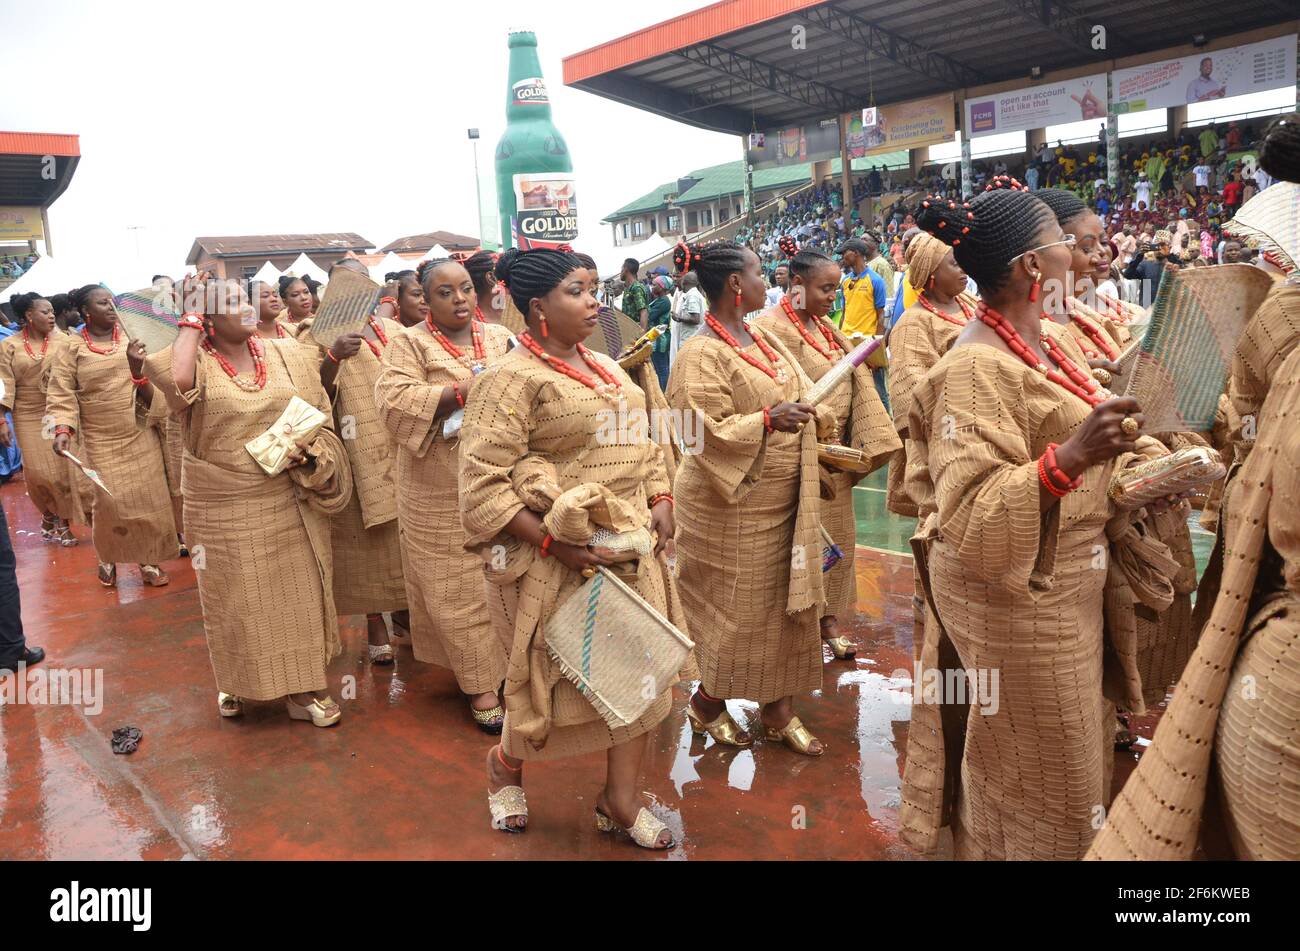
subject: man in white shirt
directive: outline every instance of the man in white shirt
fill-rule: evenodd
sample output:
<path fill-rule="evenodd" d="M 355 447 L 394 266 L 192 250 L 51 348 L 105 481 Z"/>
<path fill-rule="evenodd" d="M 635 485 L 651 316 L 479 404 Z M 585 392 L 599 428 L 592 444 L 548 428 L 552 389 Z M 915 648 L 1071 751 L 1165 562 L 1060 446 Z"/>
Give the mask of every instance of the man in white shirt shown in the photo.
<path fill-rule="evenodd" d="M 783 263 L 776 266 L 773 273 L 773 286 L 766 291 L 766 306 L 769 308 L 778 306 L 788 290 L 789 286 L 788 272 L 788 265 Z"/>
<path fill-rule="evenodd" d="M 1193 168 L 1193 173 L 1195 177 L 1195 183 L 1196 187 L 1209 187 L 1209 176 L 1211 171 L 1210 167 L 1202 162 Z"/>
<path fill-rule="evenodd" d="M 672 314 L 670 341 L 670 361 L 674 360 L 682 344 L 697 332 L 703 324 L 703 317 L 707 309 L 707 302 L 699 287 L 698 275 L 694 272 L 689 272 L 682 276 L 680 283 L 681 294 L 674 307 Z"/>
<path fill-rule="evenodd" d="M 1135 196 L 1137 202 L 1145 203 L 1147 208 L 1151 208 L 1151 196 L 1152 184 L 1148 181 L 1145 173 L 1140 173 L 1138 181 L 1135 186 Z"/>

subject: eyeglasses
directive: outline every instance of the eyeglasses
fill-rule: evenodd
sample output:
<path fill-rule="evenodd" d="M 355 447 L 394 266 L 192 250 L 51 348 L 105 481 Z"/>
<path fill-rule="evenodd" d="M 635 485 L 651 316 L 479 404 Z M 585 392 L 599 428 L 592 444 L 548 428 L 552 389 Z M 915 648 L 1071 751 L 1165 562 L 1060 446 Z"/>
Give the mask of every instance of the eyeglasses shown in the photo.
<path fill-rule="evenodd" d="M 1012 263 L 1029 253 L 1040 251 L 1059 245 L 1063 245 L 1072 249 L 1076 246 L 1077 240 L 1075 236 L 1071 234 L 1066 234 L 1062 240 L 1048 243 L 1034 248 L 1028 249 L 1010 259 L 1008 263 Z"/>

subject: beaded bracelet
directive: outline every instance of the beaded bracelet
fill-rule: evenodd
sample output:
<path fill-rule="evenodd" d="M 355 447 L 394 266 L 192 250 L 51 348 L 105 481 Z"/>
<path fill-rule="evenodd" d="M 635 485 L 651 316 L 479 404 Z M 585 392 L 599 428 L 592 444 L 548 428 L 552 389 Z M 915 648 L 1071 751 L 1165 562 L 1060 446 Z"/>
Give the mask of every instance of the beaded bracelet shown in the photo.
<path fill-rule="evenodd" d="M 146 377 L 136 378 L 132 373 L 131 375 L 132 382 L 136 387 L 140 387 L 142 388 L 149 385 L 149 379 Z"/>
<path fill-rule="evenodd" d="M 454 396 L 460 408 L 465 408 L 465 400 L 461 393 L 457 384 L 453 383 L 451 388 Z"/>
<path fill-rule="evenodd" d="M 649 506 L 652 510 L 658 502 L 667 500 L 671 507 L 675 507 L 675 501 L 671 493 L 660 493 L 650 498 Z"/>
<path fill-rule="evenodd" d="M 1062 498 L 1069 493 L 1070 489 L 1063 489 L 1058 487 L 1049 476 L 1045 466 L 1044 457 L 1038 458 L 1037 467 L 1039 480 L 1042 485 L 1049 493 L 1058 498 Z"/>
<path fill-rule="evenodd" d="M 196 329 L 201 331 L 205 328 L 202 316 L 194 312 L 187 312 L 178 320 L 178 329 Z"/>
<path fill-rule="evenodd" d="M 775 431 L 771 422 L 770 407 L 764 407 L 763 411 L 764 427 L 769 434 Z"/>
<path fill-rule="evenodd" d="M 379 304 L 380 305 L 387 303 L 391 304 L 397 310 L 399 306 L 397 299 L 391 296 L 380 297 Z"/>
<path fill-rule="evenodd" d="M 340 363 L 339 359 L 334 355 L 332 348 L 326 350 L 326 354 L 330 360 L 336 364 L 336 365 Z"/>
<path fill-rule="evenodd" d="M 1069 475 L 1058 467 L 1055 451 L 1060 444 L 1049 443 L 1044 454 L 1045 469 L 1059 488 L 1065 488 L 1067 492 L 1079 488 L 1082 484 L 1082 476 L 1071 479 Z"/>
<path fill-rule="evenodd" d="M 549 548 L 553 540 L 552 536 L 548 532 L 543 538 L 540 547 L 540 553 L 543 558 L 550 557 Z"/>
<path fill-rule="evenodd" d="M 71 435 L 73 431 L 71 427 L 67 425 L 57 425 L 54 429 L 54 435 L 57 436 L 63 434 Z"/>

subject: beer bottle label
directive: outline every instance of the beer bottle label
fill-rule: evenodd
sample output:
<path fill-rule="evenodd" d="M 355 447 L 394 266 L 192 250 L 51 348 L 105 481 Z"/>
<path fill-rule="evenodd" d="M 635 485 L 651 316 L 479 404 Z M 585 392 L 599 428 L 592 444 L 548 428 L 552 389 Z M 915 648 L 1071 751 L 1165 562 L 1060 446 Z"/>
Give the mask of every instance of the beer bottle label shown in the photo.
<path fill-rule="evenodd" d="M 512 85 L 513 95 L 513 105 L 549 104 L 548 90 L 542 77 L 534 77 L 521 80 Z"/>
<path fill-rule="evenodd" d="M 514 221 L 517 231 L 517 245 L 521 248 L 551 247 L 573 241 L 578 236 L 578 222 L 574 184 L 571 174 L 542 174 L 520 173 L 513 176 L 517 212 Z"/>

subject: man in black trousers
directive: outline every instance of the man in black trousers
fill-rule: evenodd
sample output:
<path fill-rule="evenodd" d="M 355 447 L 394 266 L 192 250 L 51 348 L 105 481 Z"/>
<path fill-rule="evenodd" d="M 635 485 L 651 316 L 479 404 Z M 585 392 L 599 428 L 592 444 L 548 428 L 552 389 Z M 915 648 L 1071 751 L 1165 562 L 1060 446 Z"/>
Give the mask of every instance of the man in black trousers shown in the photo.
<path fill-rule="evenodd" d="M 7 519 L 0 506 L 0 674 L 17 671 L 19 663 L 33 665 L 44 659 L 45 653 L 40 647 L 26 647 L 22 624 L 19 592 L 16 574 L 16 559 L 8 532 Z"/>

